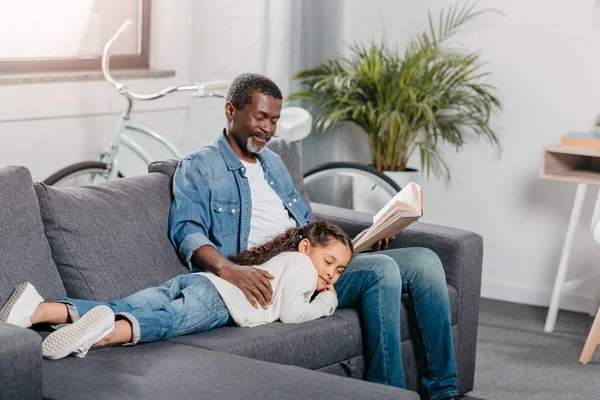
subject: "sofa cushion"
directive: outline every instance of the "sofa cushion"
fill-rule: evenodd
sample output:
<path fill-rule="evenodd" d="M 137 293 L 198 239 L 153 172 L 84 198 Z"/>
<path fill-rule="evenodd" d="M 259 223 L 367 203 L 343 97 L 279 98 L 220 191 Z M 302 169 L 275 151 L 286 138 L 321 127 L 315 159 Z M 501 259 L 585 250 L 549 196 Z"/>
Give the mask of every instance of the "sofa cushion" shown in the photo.
<path fill-rule="evenodd" d="M 342 360 L 346 360 L 362 354 L 362 341 L 360 323 L 357 312 L 349 309 L 342 309 L 336 311 L 332 316 L 299 324 L 284 324 L 280 322 L 276 322 L 251 328 L 242 328 L 234 326 L 226 326 L 203 333 L 183 336 L 171 339 L 174 342 L 207 349 L 225 352 L 265 361 L 298 366 L 309 369 L 317 369 Z"/>
<path fill-rule="evenodd" d="M 62 399 L 205 399 L 315 399 L 319 398 L 336 399 L 418 399 L 418 394 L 401 389 L 353 379 L 348 379 L 290 366 L 277 365 L 227 354 L 192 348 L 169 342 L 145 343 L 131 347 L 116 347 L 91 350 L 84 360 L 70 357 L 57 361 L 43 360 L 43 398 Z"/>
<path fill-rule="evenodd" d="M 50 243 L 54 260 L 63 280 L 67 294 L 71 297 L 103 301 L 115 300 L 151 286 L 156 286 L 177 275 L 189 272 L 180 261 L 168 237 L 168 217 L 171 203 L 170 178 L 162 174 L 148 174 L 143 176 L 120 179 L 89 186 L 64 188 L 47 186 L 43 184 L 35 184 L 46 235 Z"/>
<path fill-rule="evenodd" d="M 22 283 L 28 281 L 32 283 L 46 300 L 54 300 L 66 294 L 58 272 L 52 259 L 49 245 L 44 235 L 44 230 L 30 172 L 25 167 L 2 167 L 0 173 L 0 307 L 4 304 L 17 286 Z"/>
<path fill-rule="evenodd" d="M 226 352 L 251 358 L 282 364 L 290 364 L 310 369 L 319 369 L 332 364 L 351 359 L 362 354 L 362 337 L 359 313 L 352 309 L 338 309 L 332 316 L 299 324 L 285 324 L 278 322 L 251 328 L 241 328 L 233 326 L 227 326 L 199 334 L 183 336 L 171 339 L 171 341 L 196 347 Z M 401 310 L 401 334 L 402 340 L 412 339 L 414 335 L 414 327 L 416 326 L 407 295 L 403 295 Z M 453 325 L 457 320 L 457 290 L 448 285 Z"/>

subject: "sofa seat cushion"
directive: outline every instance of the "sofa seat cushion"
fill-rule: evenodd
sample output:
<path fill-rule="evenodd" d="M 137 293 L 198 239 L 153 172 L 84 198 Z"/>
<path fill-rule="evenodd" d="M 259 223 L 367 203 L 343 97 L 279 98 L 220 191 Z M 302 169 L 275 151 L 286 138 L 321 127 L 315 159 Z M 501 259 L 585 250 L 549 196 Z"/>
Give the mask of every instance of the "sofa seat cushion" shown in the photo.
<path fill-rule="evenodd" d="M 336 311 L 332 316 L 299 324 L 285 324 L 277 322 L 250 328 L 243 328 L 235 326 L 226 326 L 203 333 L 183 336 L 171 339 L 174 342 L 196 347 L 225 352 L 265 361 L 298 366 L 309 369 L 317 369 L 335 362 L 352 358 L 362 353 L 360 323 L 357 312 L 353 310 L 345 309 Z"/>
<path fill-rule="evenodd" d="M 351 359 L 362 354 L 362 339 L 360 320 L 358 312 L 352 309 L 338 309 L 332 316 L 299 324 L 285 324 L 276 322 L 251 328 L 242 328 L 234 326 L 226 326 L 207 332 L 174 338 L 170 341 L 196 347 L 220 351 L 275 363 L 294 365 L 309 369 L 319 369 L 329 365 Z M 414 318 L 409 310 L 408 296 L 404 295 L 401 310 L 401 336 L 403 341 L 412 339 L 414 335 Z M 452 323 L 456 325 L 457 315 L 457 291 L 449 286 L 452 315 Z"/>
<path fill-rule="evenodd" d="M 51 301 L 65 295 L 65 290 L 51 255 L 50 247 L 44 235 L 44 230 L 30 172 L 25 167 L 2 167 L 0 171 L 0 300 L 0 308 L 7 300 L 18 285 L 27 281 L 32 283 L 44 298 Z"/>
<path fill-rule="evenodd" d="M 189 272 L 179 259 L 168 237 L 168 218 L 171 202 L 170 179 L 163 174 L 153 173 L 147 175 L 115 180 L 89 186 L 64 188 L 47 186 L 43 184 L 35 184 L 46 235 L 50 243 L 54 260 L 63 280 L 68 297 L 104 301 L 116 300 L 146 288 L 158 285 L 179 274 Z"/>
<path fill-rule="evenodd" d="M 331 375 L 289 366 L 278 365 L 222 353 L 193 348 L 169 342 L 146 343 L 131 347 L 116 347 L 91 350 L 84 359 L 70 357 L 57 361 L 43 360 L 43 398 L 84 400 L 93 399 L 279 399 L 297 398 L 314 399 L 318 398 L 339 399 L 418 399 L 416 393 L 396 388 Z"/>

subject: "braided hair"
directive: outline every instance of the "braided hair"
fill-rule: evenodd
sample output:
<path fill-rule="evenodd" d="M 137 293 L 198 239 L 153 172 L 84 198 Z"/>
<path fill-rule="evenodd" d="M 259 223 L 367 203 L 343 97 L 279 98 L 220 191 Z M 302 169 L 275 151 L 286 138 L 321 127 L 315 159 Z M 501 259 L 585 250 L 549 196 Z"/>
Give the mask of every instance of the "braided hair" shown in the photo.
<path fill-rule="evenodd" d="M 310 223 L 300 228 L 296 227 L 288 230 L 262 245 L 242 252 L 230 258 L 231 261 L 240 265 L 253 266 L 262 264 L 280 253 L 288 251 L 298 251 L 298 247 L 302 239 L 308 239 L 312 246 L 321 247 L 328 245 L 331 241 L 336 240 L 345 245 L 352 253 L 353 249 L 352 242 L 348 235 L 338 226 L 328 221 L 321 221 Z"/>

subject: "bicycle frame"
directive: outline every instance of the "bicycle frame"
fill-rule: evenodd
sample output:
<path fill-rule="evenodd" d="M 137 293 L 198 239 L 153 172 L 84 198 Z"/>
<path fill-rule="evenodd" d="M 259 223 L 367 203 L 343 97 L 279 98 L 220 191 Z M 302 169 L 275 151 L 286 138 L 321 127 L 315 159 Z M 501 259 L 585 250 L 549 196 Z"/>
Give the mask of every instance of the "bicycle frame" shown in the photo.
<path fill-rule="evenodd" d="M 178 151 L 175 146 L 157 132 L 140 124 L 135 123 L 130 120 L 128 115 L 123 115 L 117 124 L 115 135 L 113 141 L 108 149 L 99 155 L 96 160 L 107 163 L 108 167 L 107 179 L 115 179 L 119 171 L 119 155 L 120 147 L 124 146 L 128 148 L 148 165 L 155 160 L 140 146 L 132 139 L 127 135 L 127 131 L 141 133 L 151 138 L 160 143 L 177 159 L 181 159 L 182 155 Z"/>

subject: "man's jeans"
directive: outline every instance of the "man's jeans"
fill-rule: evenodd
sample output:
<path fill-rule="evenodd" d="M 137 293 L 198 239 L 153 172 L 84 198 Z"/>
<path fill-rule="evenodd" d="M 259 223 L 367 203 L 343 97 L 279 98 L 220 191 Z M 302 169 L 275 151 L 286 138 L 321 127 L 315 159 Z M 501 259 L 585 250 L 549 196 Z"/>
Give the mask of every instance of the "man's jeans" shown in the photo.
<path fill-rule="evenodd" d="M 161 340 L 166 340 L 172 337 L 206 331 L 226 324 L 229 318 L 229 313 L 221 297 L 212 283 L 204 276 L 193 274 L 179 275 L 158 287 L 145 289 L 123 299 L 106 303 L 100 302 L 67 298 L 62 298 L 57 301 L 66 304 L 73 322 L 98 305 L 106 305 L 114 311 L 117 317 L 125 318 L 131 322 L 133 330 L 133 338 L 131 344 Z"/>
<path fill-rule="evenodd" d="M 406 292 L 411 296 L 422 343 L 422 354 L 425 370 L 421 372 L 421 381 L 430 398 L 436 400 L 458 394 L 457 385 L 457 372 L 451 334 L 450 309 L 444 270 L 438 256 L 431 250 L 424 248 L 405 248 L 355 255 L 335 286 L 338 295 L 340 307 L 351 307 L 357 309 L 361 316 L 364 340 L 364 353 L 366 361 L 366 377 L 368 381 L 401 387 L 405 387 L 405 383 L 401 355 L 400 316 L 401 294 Z"/>

